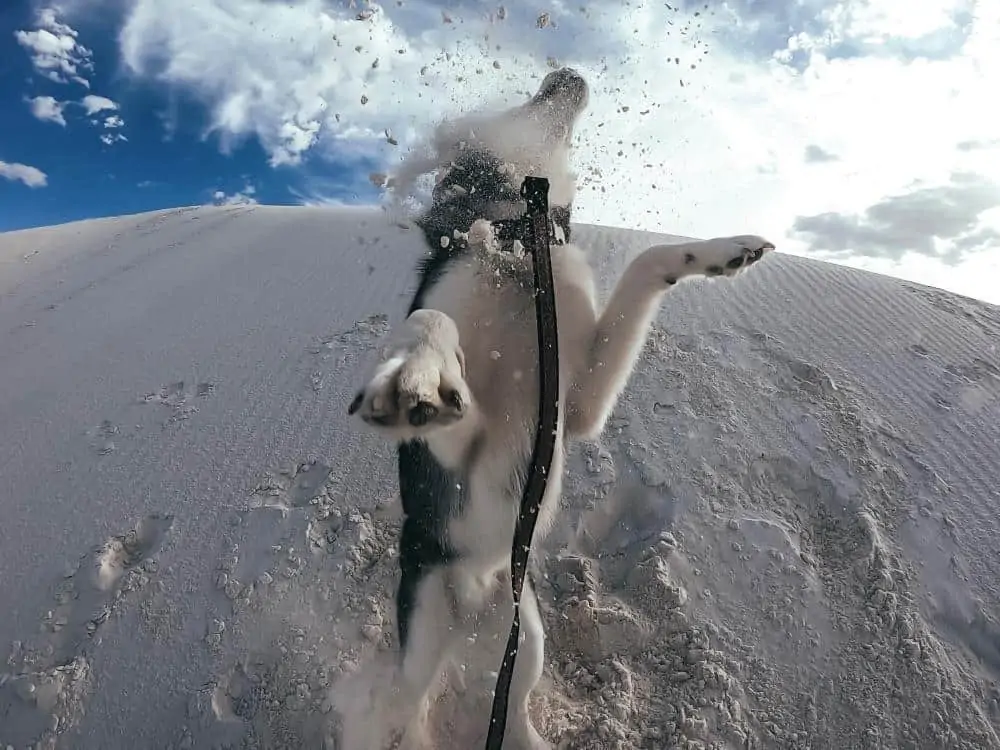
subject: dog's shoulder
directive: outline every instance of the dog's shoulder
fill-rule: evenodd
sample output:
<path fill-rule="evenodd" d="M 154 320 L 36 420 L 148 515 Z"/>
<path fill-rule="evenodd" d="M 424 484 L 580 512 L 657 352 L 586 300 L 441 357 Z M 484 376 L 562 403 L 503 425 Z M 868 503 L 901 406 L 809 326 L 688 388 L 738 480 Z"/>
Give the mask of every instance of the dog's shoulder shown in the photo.
<path fill-rule="evenodd" d="M 483 218 L 493 219 L 499 205 L 521 202 L 519 191 L 512 183 L 508 172 L 499 158 L 485 150 L 466 148 L 446 168 L 433 189 L 431 205 L 415 222 L 422 232 L 429 252 L 417 265 L 419 284 L 409 312 L 420 309 L 430 288 L 441 279 L 453 262 L 470 251 L 465 235 L 476 220 Z"/>

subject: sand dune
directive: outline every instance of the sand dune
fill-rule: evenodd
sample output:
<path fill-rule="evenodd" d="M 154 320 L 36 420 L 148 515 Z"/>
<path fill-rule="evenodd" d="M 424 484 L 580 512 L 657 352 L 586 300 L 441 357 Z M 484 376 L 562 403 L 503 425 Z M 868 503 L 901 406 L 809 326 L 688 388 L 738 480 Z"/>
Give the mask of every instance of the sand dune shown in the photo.
<path fill-rule="evenodd" d="M 334 748 L 330 692 L 339 677 L 390 639 L 397 525 L 389 448 L 349 426 L 345 410 L 366 358 L 403 311 L 419 240 L 415 232 L 387 223 L 379 210 L 228 207 L 181 209 L 0 235 L 0 651 L 0 748 Z M 546 678 L 535 708 L 539 726 L 556 746 L 568 748 L 1000 748 L 1000 307 L 842 267 L 779 254 L 735 282 L 685 282 L 669 294 L 639 368 L 601 441 L 573 449 L 562 524 L 547 540 L 536 564 L 549 636 Z M 436 712 L 452 748 L 474 748 L 485 730 L 492 661 L 468 654 L 465 690 L 447 690 Z M 663 236 L 580 225 L 576 231 L 609 285 L 632 255 Z"/>

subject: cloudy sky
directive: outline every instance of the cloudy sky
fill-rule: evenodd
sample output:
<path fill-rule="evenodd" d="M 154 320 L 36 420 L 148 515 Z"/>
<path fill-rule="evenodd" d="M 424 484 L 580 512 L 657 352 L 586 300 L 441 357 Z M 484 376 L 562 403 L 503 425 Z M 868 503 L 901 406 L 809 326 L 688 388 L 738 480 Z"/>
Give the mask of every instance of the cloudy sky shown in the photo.
<path fill-rule="evenodd" d="M 443 116 L 484 104 L 500 106 L 523 100 L 551 65 L 573 64 L 592 81 L 591 108 L 578 134 L 577 168 L 585 182 L 574 213 L 577 221 L 659 230 L 699 237 L 751 232 L 770 236 L 785 250 L 892 274 L 1000 303 L 1000 124 L 995 91 L 1000 84 L 1000 4 L 994 0 L 711 0 L 695 3 L 520 0 L 509 7 L 472 0 L 386 0 L 381 4 L 347 0 L 51 0 L 5 0 L 0 11 L 0 230 L 180 205 L 233 201 L 289 204 L 377 202 L 381 195 L 368 176 L 389 170 L 426 127 Z"/>

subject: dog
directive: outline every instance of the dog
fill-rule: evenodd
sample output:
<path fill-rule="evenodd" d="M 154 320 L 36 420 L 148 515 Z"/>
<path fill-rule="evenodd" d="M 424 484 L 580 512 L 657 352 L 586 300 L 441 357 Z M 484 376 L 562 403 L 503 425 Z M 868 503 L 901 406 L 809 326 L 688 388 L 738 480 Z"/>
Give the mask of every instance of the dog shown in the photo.
<path fill-rule="evenodd" d="M 650 247 L 630 262 L 602 310 L 598 303 L 594 274 L 582 250 L 572 244 L 570 223 L 575 186 L 570 160 L 574 127 L 589 103 L 588 83 L 575 69 L 551 71 L 528 102 L 498 113 L 472 114 L 436 127 L 428 153 L 403 165 L 395 179 L 398 187 L 434 170 L 438 173 L 430 205 L 416 220 L 431 251 L 418 267 L 417 286 L 406 321 L 393 332 L 393 340 L 347 410 L 396 445 L 403 518 L 399 547 L 400 579 L 396 596 L 398 649 L 383 663 L 358 674 L 341 705 L 343 750 L 382 750 L 388 718 L 399 723 L 398 747 L 422 747 L 427 743 L 426 713 L 430 695 L 457 643 L 474 635 L 493 609 L 513 612 L 509 567 L 513 534 L 533 448 L 539 401 L 537 333 L 531 260 L 518 245 L 498 243 L 490 222 L 522 216 L 526 206 L 518 191 L 526 175 L 549 178 L 551 254 L 557 307 L 560 360 L 557 445 L 537 523 L 536 540 L 551 526 L 560 498 L 566 441 L 598 437 L 630 376 L 664 292 L 687 276 L 733 277 L 775 248 L 762 237 L 748 235 Z M 549 747 L 529 718 L 529 698 L 543 671 L 544 631 L 530 575 L 525 581 L 520 606 L 522 638 L 511 686 L 504 748 L 532 750 Z"/>

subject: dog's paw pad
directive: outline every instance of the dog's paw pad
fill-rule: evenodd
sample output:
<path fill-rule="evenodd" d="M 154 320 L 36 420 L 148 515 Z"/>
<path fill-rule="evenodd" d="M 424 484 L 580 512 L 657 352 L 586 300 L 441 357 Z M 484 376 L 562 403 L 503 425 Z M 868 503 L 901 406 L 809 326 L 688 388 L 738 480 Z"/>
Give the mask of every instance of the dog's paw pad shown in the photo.
<path fill-rule="evenodd" d="M 415 427 L 422 427 L 430 423 L 438 416 L 439 412 L 438 408 L 433 404 L 423 401 L 408 410 L 407 417 L 409 424 Z"/>
<path fill-rule="evenodd" d="M 685 255 L 685 271 L 696 273 L 700 272 L 709 277 L 733 276 L 757 262 L 767 253 L 775 249 L 775 245 L 762 237 L 751 235 L 724 237 L 705 241 L 697 248 Z"/>

